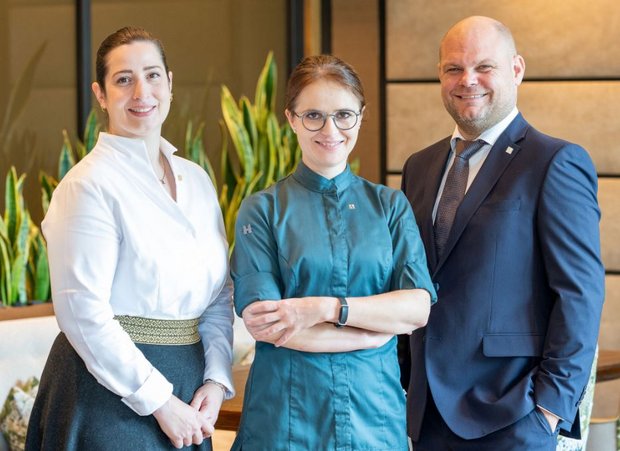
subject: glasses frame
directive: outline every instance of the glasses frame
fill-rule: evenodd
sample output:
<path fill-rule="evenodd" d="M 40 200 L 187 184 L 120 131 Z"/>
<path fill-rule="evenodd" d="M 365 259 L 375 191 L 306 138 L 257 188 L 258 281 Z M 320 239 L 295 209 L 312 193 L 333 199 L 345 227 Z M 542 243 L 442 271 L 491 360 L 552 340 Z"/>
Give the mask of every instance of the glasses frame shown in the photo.
<path fill-rule="evenodd" d="M 327 113 L 316 110 L 309 110 L 304 112 L 300 114 L 294 111 L 292 112 L 296 117 L 300 118 L 303 126 L 307 131 L 314 132 L 320 131 L 324 128 L 328 118 L 330 116 L 335 126 L 335 127 L 342 131 L 352 130 L 359 122 L 359 117 L 361 114 L 361 110 L 358 112 L 348 109 L 342 109 L 332 113 Z M 337 123 L 335 118 L 336 114 L 340 113 L 345 111 L 349 112 L 354 114 L 356 118 L 354 123 L 351 127 L 345 128 L 340 127 Z M 311 129 L 305 124 L 304 120 L 308 113 L 321 113 L 323 118 L 323 122 L 320 128 L 315 129 Z"/>

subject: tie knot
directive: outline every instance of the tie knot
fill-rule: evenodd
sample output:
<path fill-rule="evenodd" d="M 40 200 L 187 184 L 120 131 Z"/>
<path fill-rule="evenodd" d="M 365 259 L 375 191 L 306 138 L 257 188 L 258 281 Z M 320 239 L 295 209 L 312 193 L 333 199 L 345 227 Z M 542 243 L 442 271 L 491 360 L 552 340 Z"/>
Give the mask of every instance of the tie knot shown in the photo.
<path fill-rule="evenodd" d="M 455 147 L 456 156 L 466 161 L 475 153 L 479 150 L 485 145 L 485 141 L 481 140 L 470 141 L 459 139 L 458 138 Z"/>

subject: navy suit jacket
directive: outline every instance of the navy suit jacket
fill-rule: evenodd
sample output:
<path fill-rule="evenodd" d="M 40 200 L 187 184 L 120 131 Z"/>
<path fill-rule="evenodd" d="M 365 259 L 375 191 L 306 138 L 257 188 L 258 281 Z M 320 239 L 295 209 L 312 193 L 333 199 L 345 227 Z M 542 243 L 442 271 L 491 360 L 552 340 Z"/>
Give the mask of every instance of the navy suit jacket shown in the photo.
<path fill-rule="evenodd" d="M 537 404 L 562 418 L 561 434 L 579 437 L 578 406 L 585 390 L 595 350 L 604 295 L 604 269 L 600 259 L 599 210 L 597 199 L 597 175 L 588 153 L 579 146 L 542 134 L 529 125 L 519 113 L 496 142 L 460 205 L 442 259 L 435 252 L 432 211 L 450 150 L 449 137 L 411 156 L 404 166 L 402 187 L 413 208 L 427 254 L 430 273 L 438 291 L 438 303 L 433 306 L 427 326 L 414 332 L 410 340 L 412 368 L 408 392 L 408 431 L 413 440 L 418 439 L 429 388 L 440 413 L 452 431 L 465 439 L 478 438 L 514 423 L 534 409 Z"/>

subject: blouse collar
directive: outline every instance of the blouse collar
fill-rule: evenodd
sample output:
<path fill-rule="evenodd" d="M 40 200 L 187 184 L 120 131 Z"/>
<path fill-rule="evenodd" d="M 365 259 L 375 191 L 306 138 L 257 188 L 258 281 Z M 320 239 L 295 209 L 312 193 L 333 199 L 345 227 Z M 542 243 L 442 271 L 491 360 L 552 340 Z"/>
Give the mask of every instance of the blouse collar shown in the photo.
<path fill-rule="evenodd" d="M 351 183 L 355 177 L 348 164 L 343 172 L 331 179 L 328 179 L 313 171 L 301 161 L 298 164 L 296 169 L 293 174 L 293 178 L 305 187 L 310 190 L 323 193 L 332 192 L 343 192 Z"/>
<path fill-rule="evenodd" d="M 98 140 L 102 143 L 122 153 L 132 159 L 135 158 L 139 158 L 150 164 L 150 162 L 145 143 L 143 140 L 135 138 L 129 138 L 111 134 L 104 132 L 100 132 Z M 172 144 L 162 137 L 160 137 L 160 149 L 165 156 L 170 160 L 171 157 L 177 150 Z"/>

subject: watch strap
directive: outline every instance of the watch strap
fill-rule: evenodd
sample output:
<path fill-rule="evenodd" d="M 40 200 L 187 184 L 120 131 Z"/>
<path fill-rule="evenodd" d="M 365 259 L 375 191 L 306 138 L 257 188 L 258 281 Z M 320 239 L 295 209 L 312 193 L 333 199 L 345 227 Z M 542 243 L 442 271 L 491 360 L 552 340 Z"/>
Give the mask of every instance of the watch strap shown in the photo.
<path fill-rule="evenodd" d="M 349 307 L 345 297 L 340 297 L 336 298 L 338 299 L 340 303 L 340 307 L 338 321 L 335 325 L 337 327 L 342 327 L 346 325 L 348 318 Z"/>

